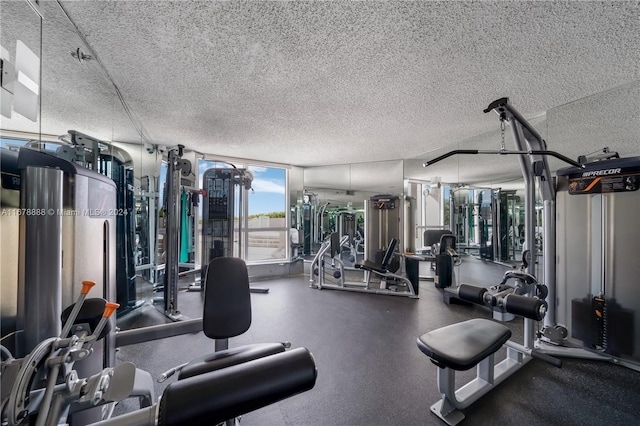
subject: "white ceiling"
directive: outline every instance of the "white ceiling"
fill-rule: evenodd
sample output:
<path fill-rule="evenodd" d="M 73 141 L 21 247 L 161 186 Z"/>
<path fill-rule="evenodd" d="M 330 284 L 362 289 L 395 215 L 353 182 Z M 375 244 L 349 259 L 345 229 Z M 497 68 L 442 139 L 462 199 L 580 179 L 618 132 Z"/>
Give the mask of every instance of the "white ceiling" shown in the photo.
<path fill-rule="evenodd" d="M 335 1 L 329 2 L 93 1 L 59 1 L 119 89 L 153 143 L 170 146 L 180 143 L 200 152 L 303 166 L 314 166 L 417 158 L 415 165 L 447 148 L 487 139 L 488 149 L 499 149 L 497 115 L 481 112 L 491 101 L 507 95 L 522 115 L 546 127 L 545 114 L 548 110 L 640 79 L 640 1 L 589 2 L 527 2 Z M 456 170 L 461 180 L 509 179 L 518 164 L 507 172 L 488 168 L 485 160 L 475 160 Z M 562 145 L 562 140 L 549 147 L 575 158 L 581 151 L 580 147 Z M 133 132 L 117 134 L 118 138 L 139 141 Z M 622 123 L 638 135 L 639 122 Z M 419 177 L 441 175 L 447 171 L 424 171 Z M 637 152 L 639 148 L 626 146 L 622 151 Z M 70 127 L 85 132 L 79 122 Z M 77 45 L 75 41 L 64 48 L 67 52 Z M 616 111 L 603 111 L 605 120 Z"/>

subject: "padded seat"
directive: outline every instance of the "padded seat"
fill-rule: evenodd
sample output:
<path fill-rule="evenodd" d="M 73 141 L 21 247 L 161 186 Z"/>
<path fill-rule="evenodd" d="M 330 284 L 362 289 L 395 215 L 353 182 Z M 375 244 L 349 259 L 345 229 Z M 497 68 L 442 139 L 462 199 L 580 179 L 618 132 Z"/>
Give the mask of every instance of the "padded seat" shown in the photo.
<path fill-rule="evenodd" d="M 355 263 L 355 268 L 372 271 L 383 275 L 388 272 L 389 265 L 392 259 L 398 244 L 398 239 L 393 238 L 390 242 L 385 254 L 381 263 L 378 263 L 367 260 L 363 260 Z"/>
<path fill-rule="evenodd" d="M 179 375 L 180 380 L 225 368 L 279 353 L 284 352 L 285 348 L 283 344 L 279 343 L 265 343 L 263 344 L 254 344 L 242 346 L 208 354 L 195 359 L 191 361 L 180 370 Z"/>
<path fill-rule="evenodd" d="M 496 352 L 511 336 L 511 330 L 502 324 L 489 320 L 476 318 L 437 329 L 422 335 L 417 340 L 418 348 L 425 354 L 437 365 L 442 368 L 446 367 L 461 371 L 470 369 L 488 356 Z"/>
<path fill-rule="evenodd" d="M 355 267 L 359 269 L 369 270 L 381 273 L 382 274 L 386 273 L 387 271 L 386 267 L 385 267 L 381 264 L 367 260 L 363 260 L 355 264 Z"/>

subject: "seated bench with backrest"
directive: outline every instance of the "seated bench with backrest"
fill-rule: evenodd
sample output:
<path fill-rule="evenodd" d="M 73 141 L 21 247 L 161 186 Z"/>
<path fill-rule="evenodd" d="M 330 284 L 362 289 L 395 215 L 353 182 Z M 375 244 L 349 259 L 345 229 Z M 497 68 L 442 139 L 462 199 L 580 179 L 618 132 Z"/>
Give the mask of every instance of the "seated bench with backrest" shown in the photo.
<path fill-rule="evenodd" d="M 251 300 L 247 267 L 243 259 L 230 257 L 220 257 L 212 260 L 207 267 L 203 319 L 203 331 L 206 336 L 215 340 L 215 352 L 199 357 L 182 366 L 179 373 L 179 379 L 186 378 L 264 357 L 285 351 L 289 343 L 269 343 L 245 345 L 228 349 L 228 339 L 240 335 L 248 330 L 251 324 Z"/>
<path fill-rule="evenodd" d="M 392 238 L 382 259 L 381 263 L 374 262 L 369 260 L 363 260 L 356 262 L 355 267 L 359 269 L 367 270 L 375 272 L 379 274 L 386 274 L 393 257 L 398 244 L 398 239 Z"/>
<path fill-rule="evenodd" d="M 163 381 L 178 370 L 178 380 L 166 387 L 160 402 L 155 409 L 158 424 L 173 426 L 182 424 L 199 425 L 220 424 L 237 425 L 235 417 L 279 401 L 314 387 L 317 373 L 313 356 L 306 348 L 298 348 L 284 352 L 291 345 L 287 342 L 282 343 L 250 344 L 228 349 L 228 339 L 246 332 L 251 324 L 251 300 L 247 265 L 241 258 L 220 257 L 212 260 L 207 266 L 203 320 L 203 331 L 206 336 L 215 340 L 215 352 L 204 355 L 169 371 L 161 376 L 159 381 Z M 132 413 L 132 417 L 145 416 L 145 411 L 138 414 Z"/>

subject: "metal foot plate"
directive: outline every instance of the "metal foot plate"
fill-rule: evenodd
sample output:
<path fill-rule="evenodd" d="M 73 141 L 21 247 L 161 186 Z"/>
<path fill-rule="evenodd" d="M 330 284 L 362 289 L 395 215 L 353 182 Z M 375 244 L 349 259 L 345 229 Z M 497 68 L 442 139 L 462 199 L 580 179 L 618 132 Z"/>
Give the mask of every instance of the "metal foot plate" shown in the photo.
<path fill-rule="evenodd" d="M 443 400 L 441 399 L 430 407 L 432 412 L 440 418 L 446 423 L 451 426 L 457 425 L 459 423 L 465 418 L 465 415 L 460 411 L 456 409 L 448 413 L 442 413 Z"/>

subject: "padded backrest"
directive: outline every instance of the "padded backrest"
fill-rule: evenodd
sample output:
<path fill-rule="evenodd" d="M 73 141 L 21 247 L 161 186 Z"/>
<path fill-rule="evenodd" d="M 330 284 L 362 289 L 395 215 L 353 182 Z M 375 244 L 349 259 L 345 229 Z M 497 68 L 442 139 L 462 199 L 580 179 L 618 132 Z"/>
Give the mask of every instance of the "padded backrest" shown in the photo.
<path fill-rule="evenodd" d="M 398 244 L 398 240 L 394 238 L 390 241 L 390 242 L 381 264 L 382 265 L 384 269 L 388 269 L 388 266 L 392 259 Z"/>
<path fill-rule="evenodd" d="M 435 244 L 440 243 L 442 236 L 451 234 L 453 233 L 449 230 L 433 229 L 429 229 L 424 231 L 423 236 L 423 245 L 426 247 L 430 247 Z"/>
<path fill-rule="evenodd" d="M 213 339 L 224 339 L 240 335 L 249 329 L 251 322 L 251 305 L 248 272 L 245 262 L 241 258 L 227 257 L 219 257 L 212 260 L 207 267 L 203 321 L 203 331 L 206 336 Z"/>
<path fill-rule="evenodd" d="M 440 243 L 440 254 L 444 253 L 445 252 L 447 248 L 452 248 L 450 249 L 456 250 L 456 239 L 454 235 L 450 234 L 446 234 L 441 236 Z"/>
<path fill-rule="evenodd" d="M 338 233 L 335 232 L 330 234 L 330 257 L 332 258 L 336 256 L 338 254 L 340 254 L 340 238 Z"/>

